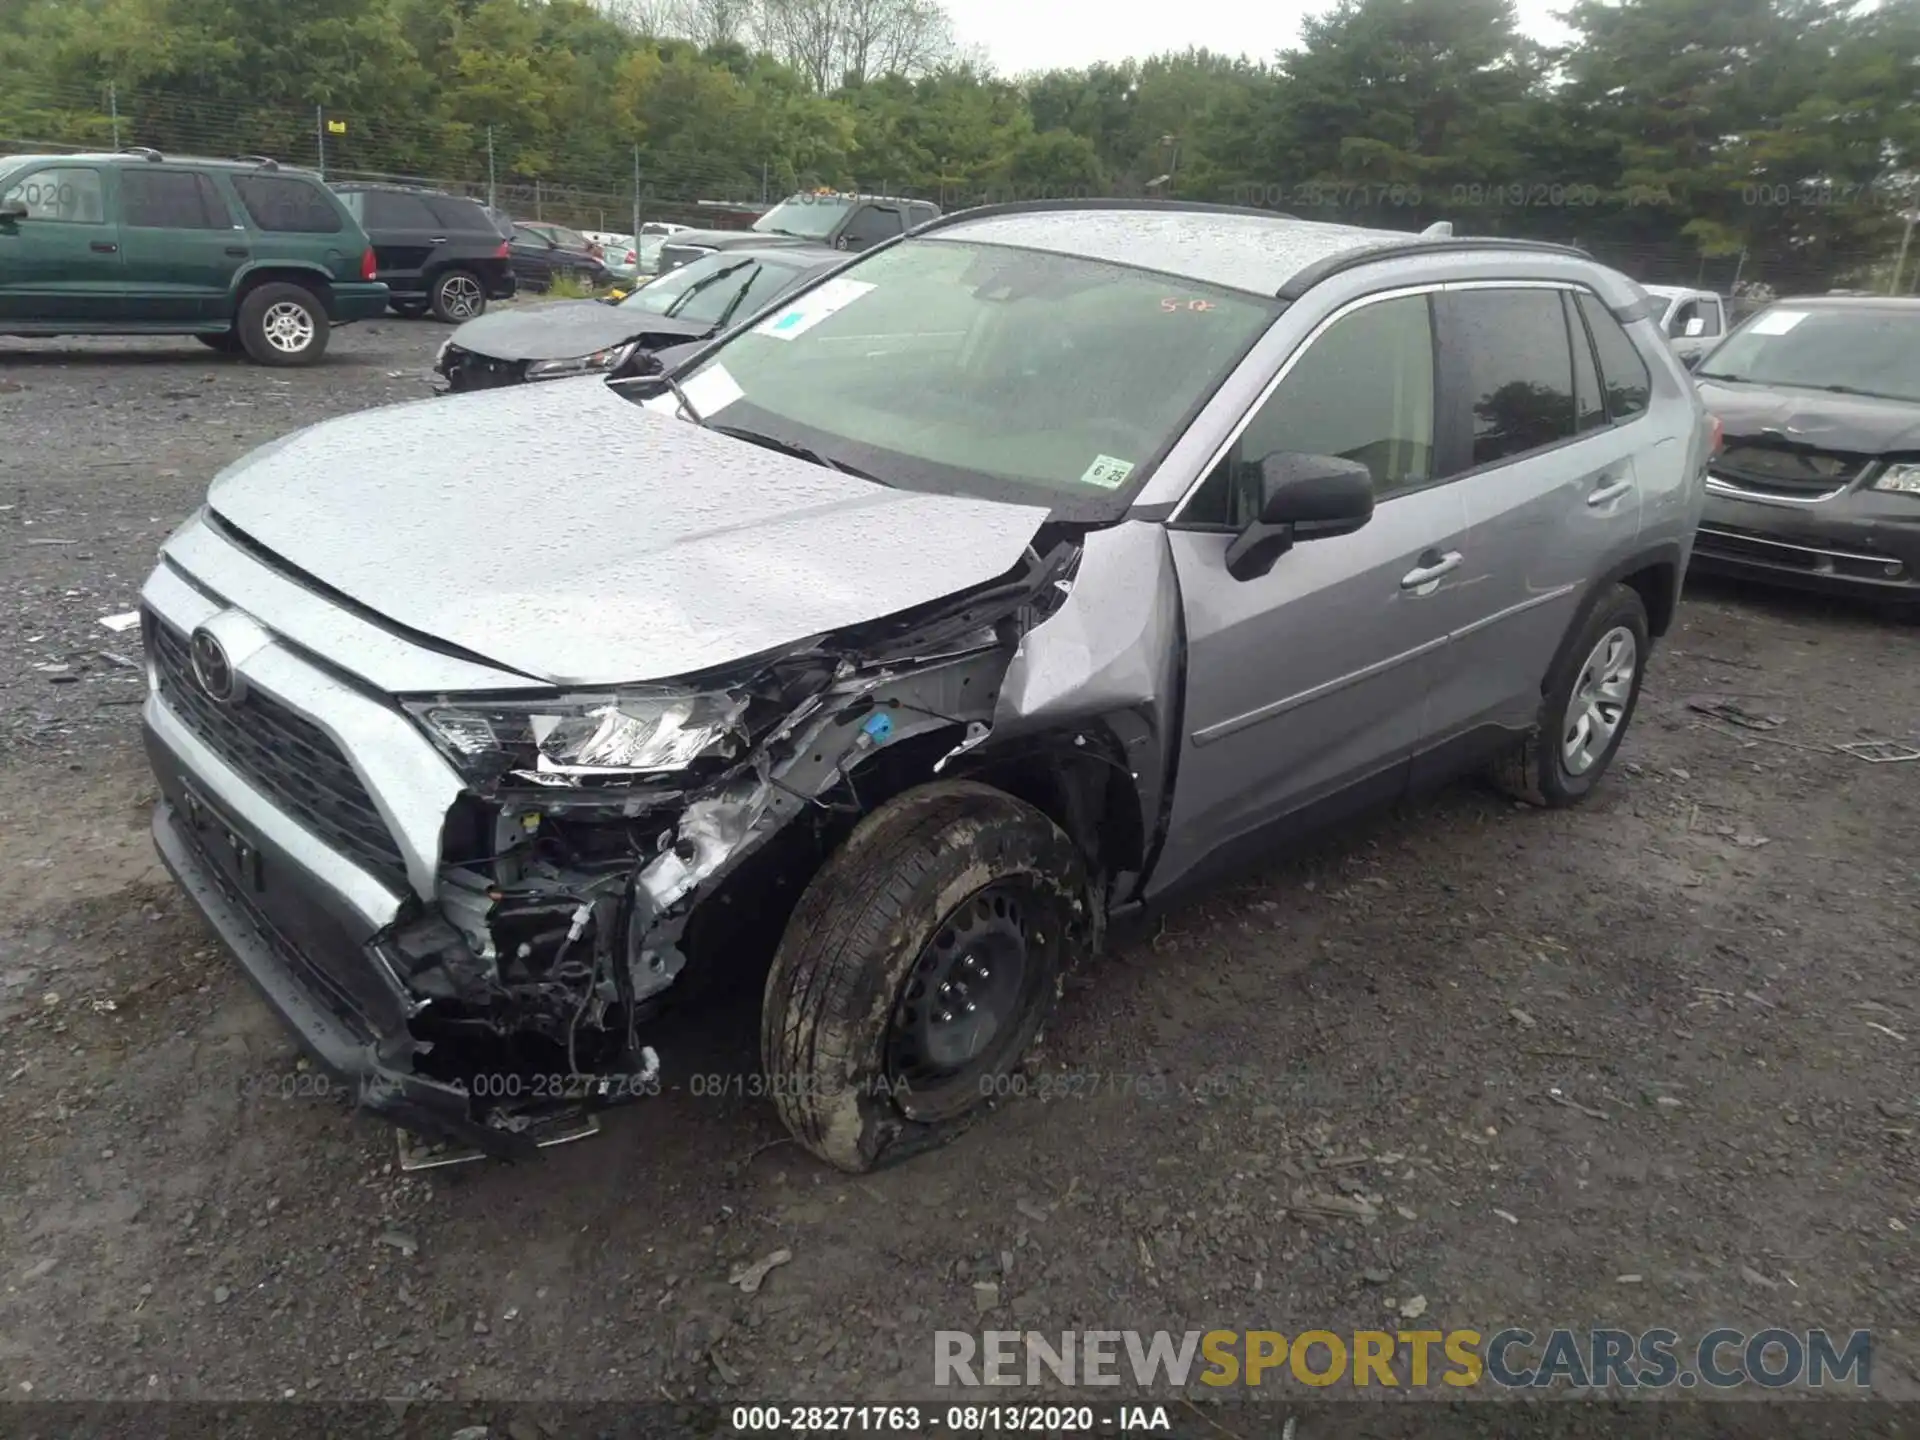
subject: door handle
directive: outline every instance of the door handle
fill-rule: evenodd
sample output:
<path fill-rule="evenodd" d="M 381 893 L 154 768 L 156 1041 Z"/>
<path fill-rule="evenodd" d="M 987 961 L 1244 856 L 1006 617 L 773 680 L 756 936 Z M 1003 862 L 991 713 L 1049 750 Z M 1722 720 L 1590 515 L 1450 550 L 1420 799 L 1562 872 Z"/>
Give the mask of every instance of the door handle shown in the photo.
<path fill-rule="evenodd" d="M 1447 552 L 1432 563 L 1418 567 L 1406 574 L 1400 582 L 1400 588 L 1405 591 L 1425 593 L 1441 578 L 1455 569 L 1463 562 L 1462 552 Z"/>
<path fill-rule="evenodd" d="M 250 250 L 243 246 L 230 246 L 225 248 L 224 253 L 228 257 L 247 258 L 250 254 Z"/>
<path fill-rule="evenodd" d="M 429 244 L 436 246 L 442 245 L 448 243 L 448 237 L 429 237 Z"/>
<path fill-rule="evenodd" d="M 1585 503 L 1590 507 L 1599 507 L 1630 492 L 1634 487 L 1634 480 L 1622 478 L 1602 485 L 1590 493 Z"/>
<path fill-rule="evenodd" d="M 96 253 L 110 254 L 117 252 L 117 244 L 112 242 L 96 241 L 90 243 L 90 250 Z"/>

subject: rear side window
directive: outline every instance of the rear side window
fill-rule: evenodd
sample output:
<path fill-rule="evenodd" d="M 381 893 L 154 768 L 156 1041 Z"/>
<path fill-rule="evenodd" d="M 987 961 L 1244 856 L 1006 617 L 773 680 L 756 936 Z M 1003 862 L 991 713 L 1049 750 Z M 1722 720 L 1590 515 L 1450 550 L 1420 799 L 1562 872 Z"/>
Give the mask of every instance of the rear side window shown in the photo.
<path fill-rule="evenodd" d="M 1591 341 L 1570 293 L 1562 292 L 1563 308 L 1568 320 L 1572 343 L 1576 425 L 1580 434 L 1607 425 L 1607 416 Z"/>
<path fill-rule="evenodd" d="M 922 202 L 911 204 L 908 211 L 907 224 L 909 228 L 915 227 L 938 217 L 938 211 L 933 205 Z"/>
<path fill-rule="evenodd" d="M 1182 518 L 1195 523 L 1242 526 L 1258 515 L 1261 461 L 1270 454 L 1288 452 L 1336 456 L 1366 464 L 1380 498 L 1426 482 L 1432 476 L 1434 435 L 1434 358 L 1430 306 L 1424 295 L 1367 303 L 1330 326 L 1298 359 L 1194 497 Z"/>
<path fill-rule="evenodd" d="M 56 167 L 34 171 L 7 187 L 0 199 L 24 202 L 30 219 L 89 224 L 105 224 L 102 178 L 98 170 L 80 167 Z"/>
<path fill-rule="evenodd" d="M 338 208 L 329 196 L 312 182 L 296 177 L 245 174 L 232 176 L 232 184 L 254 225 L 262 231 L 280 233 L 334 234 L 343 230 L 344 224 Z"/>
<path fill-rule="evenodd" d="M 1467 467 L 1492 465 L 1570 438 L 1575 434 L 1574 382 L 1568 328 L 1559 292 L 1550 289 L 1466 290 L 1447 297 L 1451 319 L 1449 351 L 1458 368 L 1454 378 L 1470 411 L 1467 422 L 1471 443 Z"/>
<path fill-rule="evenodd" d="M 440 226 L 446 230 L 490 236 L 499 229 L 477 202 L 456 196 L 431 195 L 419 197 Z"/>
<path fill-rule="evenodd" d="M 231 218 L 211 179 L 202 173 L 154 170 L 130 167 L 120 171 L 121 219 L 128 227 L 191 230 L 226 230 L 232 228 Z"/>
<path fill-rule="evenodd" d="M 1647 365 L 1628 335 L 1596 296 L 1581 292 L 1576 302 L 1594 342 L 1610 421 L 1617 423 L 1645 412 L 1650 402 L 1651 379 Z"/>
<path fill-rule="evenodd" d="M 419 197 L 398 192 L 368 191 L 364 193 L 365 224 L 369 228 L 435 231 L 440 223 L 433 213 Z"/>

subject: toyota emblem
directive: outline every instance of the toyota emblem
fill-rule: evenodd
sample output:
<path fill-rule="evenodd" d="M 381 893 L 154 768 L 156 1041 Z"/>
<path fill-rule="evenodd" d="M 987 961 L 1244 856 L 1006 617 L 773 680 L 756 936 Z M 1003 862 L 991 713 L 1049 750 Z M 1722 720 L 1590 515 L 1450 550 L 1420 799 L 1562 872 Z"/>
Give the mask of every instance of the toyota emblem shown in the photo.
<path fill-rule="evenodd" d="M 191 663 L 195 678 L 209 697 L 223 704 L 233 702 L 236 690 L 236 678 L 227 654 L 218 639 L 203 626 L 193 632 L 190 642 Z"/>

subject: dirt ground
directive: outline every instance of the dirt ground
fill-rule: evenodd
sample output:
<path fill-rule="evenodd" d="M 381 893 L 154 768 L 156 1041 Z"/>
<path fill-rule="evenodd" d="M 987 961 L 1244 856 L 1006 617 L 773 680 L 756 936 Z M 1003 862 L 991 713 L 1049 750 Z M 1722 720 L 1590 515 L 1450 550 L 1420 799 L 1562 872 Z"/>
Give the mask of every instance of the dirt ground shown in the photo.
<path fill-rule="evenodd" d="M 1032 1088 L 951 1147 L 871 1178 L 843 1178 L 786 1143 L 751 1069 L 754 996 L 694 1020 L 662 1050 L 669 1090 L 533 1164 L 401 1174 L 392 1131 L 305 1091 L 292 1045 L 161 874 L 145 833 L 152 790 L 139 749 L 137 639 L 97 623 L 132 606 L 157 546 L 225 462 L 305 421 L 420 395 L 440 327 L 396 321 L 342 331 L 322 368 L 271 374 L 180 342 L 0 343 L 0 816 L 15 861 L 0 895 L 0 1382 L 9 1398 L 865 1399 L 928 1396 L 936 1328 L 1392 1329 L 1417 1296 L 1432 1327 L 1871 1328 L 1876 1393 L 1920 1396 L 1920 1065 L 1915 902 L 1920 899 L 1920 763 L 1872 765 L 1830 748 L 1853 738 L 1920 738 L 1920 633 L 1857 607 L 1696 586 L 1657 659 L 1622 759 L 1594 802 L 1572 813 L 1534 814 L 1466 785 L 1322 841 L 1125 930 L 1069 991 Z M 1783 722 L 1757 731 L 1689 707 L 1705 695 Z M 756 1294 L 728 1285 L 736 1265 L 789 1250 Z"/>

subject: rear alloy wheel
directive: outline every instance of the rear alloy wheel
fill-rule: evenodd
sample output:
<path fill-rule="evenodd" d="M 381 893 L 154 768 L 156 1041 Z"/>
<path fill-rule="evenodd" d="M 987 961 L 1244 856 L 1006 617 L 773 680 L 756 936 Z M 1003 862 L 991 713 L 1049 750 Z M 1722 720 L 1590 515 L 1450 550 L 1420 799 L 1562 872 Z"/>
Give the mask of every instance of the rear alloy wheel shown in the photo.
<path fill-rule="evenodd" d="M 434 280 L 430 295 L 429 306 L 435 318 L 443 323 L 458 324 L 476 318 L 485 312 L 487 302 L 485 292 L 478 278 L 469 271 L 456 269 L 444 272 Z"/>
<path fill-rule="evenodd" d="M 1490 775 L 1498 787 L 1517 798 L 1540 807 L 1559 808 L 1583 801 L 1606 771 L 1623 739 L 1637 704 L 1650 646 L 1648 618 L 1642 597 L 1630 587 L 1617 584 L 1588 615 L 1548 681 L 1537 729 L 1496 762 Z"/>
<path fill-rule="evenodd" d="M 1093 899 L 1077 847 L 1046 815 L 1004 792 L 972 782 L 942 782 L 907 791 L 866 817 L 814 877 L 788 923 L 767 980 L 761 1023 L 761 1056 L 781 1117 L 800 1144 L 839 1169 L 859 1173 L 946 1142 L 1012 1089 L 1011 1077 L 1038 1040 L 1066 973 L 1091 947 Z"/>
<path fill-rule="evenodd" d="M 330 334 L 330 322 L 322 304 L 312 291 L 292 283 L 267 283 L 249 292 L 241 303 L 235 330 L 248 356 L 258 364 L 279 367 L 308 365 L 319 361 L 326 349 Z"/>

